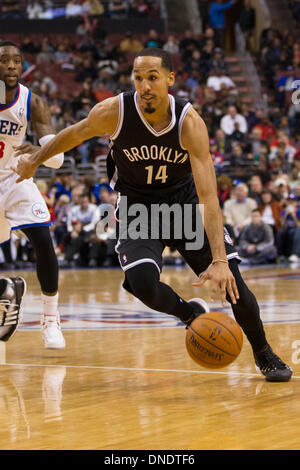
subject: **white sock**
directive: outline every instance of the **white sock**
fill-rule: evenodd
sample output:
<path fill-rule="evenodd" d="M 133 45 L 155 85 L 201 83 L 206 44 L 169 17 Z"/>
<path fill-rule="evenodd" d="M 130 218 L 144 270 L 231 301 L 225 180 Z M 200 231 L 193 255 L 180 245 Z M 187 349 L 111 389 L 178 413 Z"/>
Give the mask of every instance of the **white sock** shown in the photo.
<path fill-rule="evenodd" d="M 59 321 L 58 304 L 58 300 L 59 294 L 57 293 L 53 296 L 48 296 L 42 293 L 41 295 L 43 306 L 43 311 L 42 322 L 54 322 Z"/>

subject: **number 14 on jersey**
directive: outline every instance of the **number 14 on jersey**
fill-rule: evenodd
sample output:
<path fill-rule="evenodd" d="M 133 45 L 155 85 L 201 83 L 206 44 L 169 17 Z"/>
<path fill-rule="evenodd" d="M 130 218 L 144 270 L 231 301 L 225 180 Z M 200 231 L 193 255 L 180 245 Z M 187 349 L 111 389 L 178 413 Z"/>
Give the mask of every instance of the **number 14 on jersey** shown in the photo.
<path fill-rule="evenodd" d="M 156 180 L 161 180 L 162 183 L 165 183 L 168 177 L 167 174 L 167 166 L 165 165 L 161 166 L 160 166 L 154 178 Z M 147 184 L 152 184 L 153 182 L 153 167 L 152 165 L 144 168 L 146 169 L 148 173 L 147 176 Z"/>

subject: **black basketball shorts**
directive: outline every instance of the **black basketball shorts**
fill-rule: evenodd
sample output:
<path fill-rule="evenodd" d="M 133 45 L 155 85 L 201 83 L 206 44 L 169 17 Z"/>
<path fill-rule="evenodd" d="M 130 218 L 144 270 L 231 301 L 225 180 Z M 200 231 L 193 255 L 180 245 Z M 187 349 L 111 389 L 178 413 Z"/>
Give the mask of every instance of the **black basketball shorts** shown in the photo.
<path fill-rule="evenodd" d="M 129 238 L 122 238 L 118 227 L 119 238 L 116 245 L 115 249 L 118 254 L 120 264 L 124 272 L 138 265 L 145 263 L 153 263 L 161 273 L 163 260 L 162 255 L 166 245 L 175 248 L 181 255 L 197 276 L 201 273 L 206 270 L 212 261 L 212 255 L 209 243 L 206 234 L 204 234 L 204 242 L 202 248 L 197 250 L 185 248 L 187 240 L 183 239 L 173 239 L 169 240 L 161 239 L 152 239 L 145 234 L 144 238 L 133 239 Z M 224 226 L 224 239 L 226 252 L 228 260 L 235 258 L 240 260 L 238 253 L 232 242 L 229 233 Z"/>

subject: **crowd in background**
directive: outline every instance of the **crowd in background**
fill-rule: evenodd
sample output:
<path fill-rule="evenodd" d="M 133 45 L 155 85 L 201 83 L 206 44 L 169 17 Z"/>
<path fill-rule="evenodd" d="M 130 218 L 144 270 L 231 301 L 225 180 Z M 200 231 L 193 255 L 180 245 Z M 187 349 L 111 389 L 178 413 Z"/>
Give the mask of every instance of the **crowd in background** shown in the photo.
<path fill-rule="evenodd" d="M 107 1 L 95 0 L 30 0 L 21 2 L 17 0 L 2 0 L 0 7 L 0 19 L 19 19 L 23 18 L 34 19 L 50 19 L 63 17 L 68 18 L 77 17 L 84 14 L 93 17 L 98 17 L 105 16 L 114 19 L 119 19 L 133 17 L 160 16 L 160 5 L 158 0 L 111 0 Z"/>
<path fill-rule="evenodd" d="M 169 93 L 191 101 L 207 125 L 210 138 L 210 150 L 217 176 L 218 195 L 226 229 L 237 246 L 243 264 L 260 264 L 283 261 L 296 262 L 300 261 L 300 94 L 293 86 L 300 73 L 300 42 L 297 28 L 281 32 L 269 29 L 262 32 L 260 52 L 256 57 L 257 64 L 262 72 L 268 92 L 272 98 L 266 107 L 254 105 L 243 99 L 230 72 L 230 65 L 221 47 L 221 36 L 208 24 L 202 35 L 197 35 L 188 30 L 181 36 L 172 35 L 164 36 L 151 29 L 144 39 L 129 32 L 115 45 L 110 36 L 83 20 L 78 27 L 79 42 L 72 44 L 68 38 L 56 44 L 45 37 L 39 47 L 26 36 L 21 45 L 23 52 L 34 56 L 37 67 L 32 71 L 30 61 L 24 64 L 24 77 L 29 87 L 48 101 L 51 110 L 53 125 L 57 131 L 86 117 L 92 106 L 110 96 L 133 89 L 131 72 L 133 55 L 144 47 L 161 47 L 172 54 L 176 70 L 176 83 Z M 118 260 L 114 248 L 114 220 L 98 237 L 95 230 L 102 213 L 115 205 L 117 196 L 102 177 L 98 182 L 92 174 L 78 179 L 72 174 L 62 174 L 58 171 L 54 180 L 37 182 L 50 210 L 53 223 L 51 229 L 57 254 L 62 266 L 118 266 Z M 79 88 L 74 97 L 64 98 L 61 86 L 43 68 L 43 64 L 53 65 L 58 64 L 70 69 Z M 66 154 L 79 163 L 90 163 L 95 157 L 95 150 L 100 148 L 102 154 L 108 153 L 108 142 L 104 139 L 92 139 Z M 6 262 L 22 266 L 33 259 L 33 253 L 27 241 L 14 238 L 13 259 L 10 252 L 12 247 L 3 247 Z M 180 256 L 172 248 L 165 251 L 164 264 L 182 264 Z M 298 8 L 299 2 L 291 2 L 291 7 Z"/>

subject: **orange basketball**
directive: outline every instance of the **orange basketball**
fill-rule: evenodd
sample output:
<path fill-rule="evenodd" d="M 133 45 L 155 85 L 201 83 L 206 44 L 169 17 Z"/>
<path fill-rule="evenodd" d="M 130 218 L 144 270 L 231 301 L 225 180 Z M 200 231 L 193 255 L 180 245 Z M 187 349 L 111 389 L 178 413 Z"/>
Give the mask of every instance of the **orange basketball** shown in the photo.
<path fill-rule="evenodd" d="M 226 366 L 235 360 L 239 354 L 241 350 L 243 342 L 243 334 L 241 329 L 237 322 L 226 314 L 219 312 L 210 312 L 201 315 L 194 320 L 189 327 L 186 334 L 186 348 L 191 358 L 200 365 L 207 368 L 221 368 Z"/>

